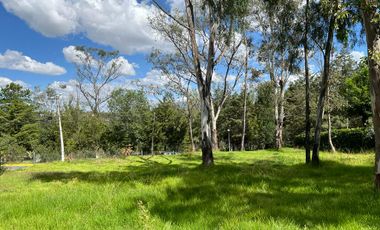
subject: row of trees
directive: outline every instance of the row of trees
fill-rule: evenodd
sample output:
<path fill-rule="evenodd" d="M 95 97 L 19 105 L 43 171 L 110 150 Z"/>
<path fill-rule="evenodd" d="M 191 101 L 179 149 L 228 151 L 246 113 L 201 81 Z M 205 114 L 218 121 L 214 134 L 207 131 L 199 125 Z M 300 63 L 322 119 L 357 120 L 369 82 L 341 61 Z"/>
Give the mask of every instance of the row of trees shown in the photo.
<path fill-rule="evenodd" d="M 161 151 L 190 152 L 201 148 L 201 142 L 199 101 L 195 89 L 187 88 L 185 93 L 189 96 L 185 98 L 178 97 L 184 92 L 170 90 L 172 82 L 168 80 L 166 90 L 152 96 L 150 87 L 138 90 L 115 89 L 107 98 L 105 110 L 94 113 L 85 99 L 81 98 L 79 93 L 57 101 L 59 92 L 50 87 L 43 91 L 37 88 L 32 91 L 15 84 L 9 85 L 0 90 L 0 118 L 3 124 L 0 131 L 1 151 L 7 160 L 21 160 L 26 157 L 40 156 L 44 160 L 59 159 L 60 146 L 59 121 L 60 117 L 63 133 L 64 145 L 67 157 L 96 157 L 100 154 L 117 155 L 133 152 L 140 154 L 157 153 Z M 234 90 L 224 102 L 224 106 L 219 115 L 219 120 L 217 124 L 219 148 L 223 150 L 241 150 L 241 144 L 244 143 L 243 149 L 276 148 L 277 140 L 276 132 L 277 128 L 273 103 L 275 96 L 272 81 L 242 78 L 240 82 L 246 87 Z M 370 116 L 370 99 L 368 79 L 368 69 L 365 58 L 357 64 L 348 52 L 344 51 L 335 57 L 332 63 L 328 117 L 331 122 L 325 122 L 324 130 L 351 128 L 371 129 Z M 288 146 L 296 146 L 300 143 L 294 141 L 304 134 L 304 117 L 302 111 L 306 110 L 303 98 L 305 83 L 303 77 L 291 81 L 284 94 L 284 136 L 283 143 Z M 316 119 L 317 100 L 319 87 L 319 78 L 316 74 L 310 81 L 311 107 L 313 123 Z M 212 91 L 216 102 L 223 96 L 223 88 L 217 88 Z"/>

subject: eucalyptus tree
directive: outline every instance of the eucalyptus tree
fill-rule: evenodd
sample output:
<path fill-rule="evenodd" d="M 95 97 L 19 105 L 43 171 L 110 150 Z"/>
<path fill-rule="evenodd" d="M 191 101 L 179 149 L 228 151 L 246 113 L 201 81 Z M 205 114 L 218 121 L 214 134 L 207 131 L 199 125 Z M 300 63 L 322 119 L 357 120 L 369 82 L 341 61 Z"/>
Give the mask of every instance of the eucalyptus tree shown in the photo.
<path fill-rule="evenodd" d="M 316 123 L 314 133 L 314 140 L 312 156 L 312 163 L 315 165 L 319 165 L 319 154 L 320 136 L 323 119 L 324 109 L 328 87 L 330 80 L 330 65 L 334 42 L 334 36 L 335 34 L 338 40 L 347 44 L 348 40 L 348 36 L 352 31 L 349 29 L 357 22 L 348 16 L 346 2 L 343 0 L 322 0 L 324 1 L 314 2 L 311 8 L 313 11 L 313 22 L 311 36 L 313 38 L 315 45 L 319 47 L 323 57 L 323 68 L 318 101 Z"/>
<path fill-rule="evenodd" d="M 305 79 L 305 162 L 308 163 L 310 162 L 310 133 L 311 129 L 310 114 L 311 113 L 310 108 L 310 84 L 309 63 L 309 38 L 308 40 L 310 24 L 309 21 L 309 0 L 306 0 L 305 8 L 304 25 L 304 39 L 303 43 L 304 49 L 304 63 L 305 73 L 304 71 Z"/>
<path fill-rule="evenodd" d="M 208 166 L 213 164 L 213 147 L 217 149 L 217 137 L 216 122 L 227 97 L 231 94 L 233 89 L 236 85 L 242 73 L 242 68 L 238 59 L 239 48 L 242 46 L 242 37 L 237 32 L 243 23 L 248 7 L 248 1 L 216 1 L 206 0 L 202 1 L 184 0 L 185 11 L 174 14 L 169 13 L 162 8 L 156 1 L 155 4 L 161 9 L 161 13 L 152 22 L 153 28 L 161 34 L 174 48 L 174 52 L 166 55 L 176 55 L 178 59 L 183 65 L 183 77 L 192 79 L 194 85 L 198 90 L 200 105 L 201 116 L 202 158 L 203 165 Z M 219 102 L 213 102 L 212 92 L 216 78 L 222 78 L 223 86 L 223 96 Z M 228 79 L 232 75 L 235 79 L 231 85 L 228 84 Z M 171 69 L 170 74 L 176 73 L 176 69 Z M 224 72 L 220 77 L 217 70 Z"/>
<path fill-rule="evenodd" d="M 359 1 L 363 23 L 365 28 L 368 52 L 368 61 L 370 80 L 370 89 L 372 101 L 373 122 L 374 126 L 375 134 L 375 179 L 375 186 L 378 192 L 380 189 L 380 4 L 378 0 L 363 0 Z"/>
<path fill-rule="evenodd" d="M 284 99 L 286 87 L 291 74 L 296 74 L 299 70 L 299 65 L 301 54 L 299 45 L 302 40 L 302 31 L 300 23 L 296 19 L 299 15 L 300 9 L 302 2 L 297 0 L 274 0 L 270 1 L 258 1 L 255 15 L 258 22 L 258 26 L 262 36 L 262 42 L 259 54 L 259 60 L 265 63 L 265 67 L 269 75 L 273 85 L 274 95 L 274 115 L 276 123 L 275 135 L 276 143 L 276 148 L 281 148 L 283 144 L 283 130 L 285 114 L 284 107 Z"/>
<path fill-rule="evenodd" d="M 168 91 L 177 95 L 181 98 L 183 98 L 186 105 L 187 119 L 189 130 L 190 143 L 192 152 L 196 151 L 193 130 L 193 118 L 194 120 L 193 112 L 196 106 L 198 106 L 198 96 L 194 92 L 193 85 L 195 84 L 194 80 L 184 64 L 182 63 L 182 59 L 175 55 L 169 54 L 163 54 L 158 50 L 154 50 L 149 57 L 149 61 L 153 64 L 156 69 L 160 70 L 160 72 L 165 78 L 164 84 L 161 91 Z M 153 90 L 158 88 L 153 85 L 149 85 L 148 88 L 153 89 Z M 161 96 L 164 92 L 160 92 Z"/>
<path fill-rule="evenodd" d="M 82 46 L 75 47 L 76 55 L 74 63 L 76 67 L 77 77 L 77 87 L 85 99 L 93 114 L 96 115 L 100 112 L 100 108 L 112 95 L 105 93 L 107 85 L 121 76 L 121 68 L 123 64 L 123 59 L 119 59 L 119 51 L 106 51 L 101 49 Z"/>

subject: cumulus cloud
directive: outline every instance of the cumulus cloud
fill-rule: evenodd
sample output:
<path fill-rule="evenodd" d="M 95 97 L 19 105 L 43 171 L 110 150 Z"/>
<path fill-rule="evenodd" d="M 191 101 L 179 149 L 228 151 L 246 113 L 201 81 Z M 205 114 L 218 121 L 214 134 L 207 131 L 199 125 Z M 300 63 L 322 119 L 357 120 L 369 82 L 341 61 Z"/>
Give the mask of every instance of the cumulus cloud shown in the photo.
<path fill-rule="evenodd" d="M 362 58 L 365 56 L 364 52 L 358 51 L 353 51 L 350 53 L 353 58 L 356 62 L 359 62 L 361 59 Z"/>
<path fill-rule="evenodd" d="M 15 83 L 20 85 L 26 88 L 28 87 L 28 84 L 22 81 L 18 80 L 14 81 L 6 77 L 1 77 L 0 75 L 0 88 L 2 88 L 11 83 Z"/>
<path fill-rule="evenodd" d="M 63 50 L 62 49 L 65 58 L 68 62 L 77 64 L 81 63 L 81 59 L 84 59 L 85 57 L 85 56 L 82 51 L 76 50 L 75 46 L 67 46 L 69 47 L 64 47 Z"/>
<path fill-rule="evenodd" d="M 128 76 L 135 75 L 135 64 L 129 63 L 128 60 L 123 57 L 118 57 L 118 58 L 110 60 L 107 64 L 109 66 L 113 64 L 114 63 L 120 65 L 119 72 L 120 74 L 124 76 Z M 64 48 L 63 49 L 63 53 L 66 60 L 71 63 L 77 64 L 81 64 L 83 59 L 84 59 L 85 55 L 83 52 L 76 49 L 75 46 L 69 46 Z"/>
<path fill-rule="evenodd" d="M 4 54 L 0 54 L 0 68 L 8 69 L 17 70 L 35 73 L 41 74 L 54 75 L 60 75 L 66 73 L 65 69 L 51 62 L 41 63 L 33 59 L 28 56 L 23 55 L 21 52 L 12 50 L 6 50 Z"/>
<path fill-rule="evenodd" d="M 145 77 L 140 79 L 139 80 L 140 85 L 145 86 L 152 86 L 161 87 L 165 86 L 168 82 L 168 79 L 163 75 L 161 71 L 156 69 L 153 69 L 148 72 L 147 72 Z"/>
<path fill-rule="evenodd" d="M 124 53 L 129 54 L 140 52 L 149 52 L 154 47 L 166 47 L 169 45 L 156 34 L 150 26 L 148 18 L 153 16 L 157 9 L 152 5 L 148 5 L 145 1 L 129 0 L 84 0 L 80 1 L 66 0 L 0 0 L 3 4 L 6 10 L 14 14 L 25 21 L 30 27 L 46 36 L 51 37 L 61 36 L 78 33 L 82 33 L 91 40 L 100 44 L 109 45 L 118 50 Z"/>

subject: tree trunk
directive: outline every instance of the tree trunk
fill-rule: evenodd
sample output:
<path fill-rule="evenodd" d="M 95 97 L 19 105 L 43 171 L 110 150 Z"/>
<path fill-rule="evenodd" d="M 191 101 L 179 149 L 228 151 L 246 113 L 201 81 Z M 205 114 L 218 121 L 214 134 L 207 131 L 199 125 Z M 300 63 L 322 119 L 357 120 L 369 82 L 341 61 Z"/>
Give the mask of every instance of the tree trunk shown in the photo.
<path fill-rule="evenodd" d="M 306 163 L 310 163 L 310 131 L 311 127 L 310 116 L 310 87 L 309 74 L 308 57 L 309 53 L 308 40 L 309 22 L 308 18 L 309 4 L 309 0 L 306 0 L 305 21 L 305 30 L 304 43 L 305 73 L 305 159 Z"/>
<path fill-rule="evenodd" d="M 369 56 L 368 60 L 370 80 L 370 89 L 372 102 L 373 122 L 374 129 L 375 133 L 375 176 L 374 183 L 376 191 L 379 192 L 380 190 L 380 23 L 374 20 L 378 13 L 376 13 L 379 3 L 374 3 L 377 1 L 364 0 L 366 1 L 362 1 L 362 15 L 365 28 L 368 52 Z"/>
<path fill-rule="evenodd" d="M 285 116 L 284 111 L 284 107 L 285 89 L 285 80 L 282 76 L 282 78 L 280 82 L 280 93 L 279 110 L 279 121 L 278 123 L 279 127 L 279 131 L 278 136 L 279 134 L 278 141 L 279 139 L 279 144 L 278 148 L 282 148 L 283 146 L 283 134 L 284 118 Z"/>
<path fill-rule="evenodd" d="M 248 69 L 248 53 L 247 51 L 245 58 L 245 63 L 244 61 L 245 69 L 244 81 L 243 96 L 244 103 L 243 105 L 243 109 L 242 130 L 241 148 L 241 151 L 245 151 L 245 143 L 246 127 L 246 123 L 247 105 L 247 91 L 248 87 L 247 87 Z"/>
<path fill-rule="evenodd" d="M 154 155 L 154 141 L 155 125 L 155 112 L 153 112 L 153 127 L 151 139 L 151 155 Z"/>
<path fill-rule="evenodd" d="M 191 145 L 191 151 L 194 152 L 196 151 L 194 141 L 193 135 L 192 120 L 193 119 L 191 113 L 191 109 L 189 95 L 187 95 L 187 104 L 188 116 L 189 132 L 190 139 Z"/>
<path fill-rule="evenodd" d="M 327 103 L 328 101 L 327 105 L 328 117 L 328 139 L 330 147 L 332 152 L 335 153 L 336 151 L 336 150 L 333 144 L 332 139 L 332 132 L 331 117 L 330 96 L 329 91 L 330 93 L 330 90 L 328 86 L 327 93 Z"/>
<path fill-rule="evenodd" d="M 278 88 L 277 83 L 275 83 L 274 87 L 274 106 L 276 130 L 275 131 L 275 145 L 276 149 L 277 149 L 281 148 L 280 135 L 279 117 L 279 105 Z"/>
<path fill-rule="evenodd" d="M 65 160 L 65 156 L 64 143 L 63 134 L 61 118 L 60 103 L 59 99 L 57 98 L 56 102 L 57 104 L 58 121 L 59 125 L 59 133 L 60 139 L 61 155 L 61 161 L 64 162 Z"/>
<path fill-rule="evenodd" d="M 211 121 L 212 127 L 211 125 L 212 131 L 212 146 L 213 150 L 219 150 L 218 138 L 217 125 L 217 121 L 218 117 L 215 116 L 215 112 L 214 107 L 212 101 L 211 103 L 211 117 L 212 123 Z"/>
<path fill-rule="evenodd" d="M 330 73 L 330 56 L 332 48 L 333 43 L 334 29 L 336 16 L 335 13 L 337 9 L 337 1 L 335 1 L 334 11 L 331 16 L 329 24 L 328 37 L 326 42 L 326 46 L 324 52 L 324 68 L 323 72 L 319 97 L 318 101 L 317 114 L 317 118 L 315 127 L 314 138 L 314 143 L 312 155 L 312 165 L 319 165 L 320 162 L 319 157 L 319 151 L 321 127 L 323 119 L 324 110 L 324 106 L 329 79 Z"/>
<path fill-rule="evenodd" d="M 201 125 L 202 147 L 202 161 L 204 166 L 208 166 L 213 164 L 213 159 L 212 132 L 212 122 L 211 115 L 210 106 L 211 101 L 210 101 L 208 96 L 203 95 L 203 97 L 201 97 Z M 200 92 L 205 91 L 201 89 L 200 89 L 199 88 Z M 207 94 L 207 89 L 206 92 Z"/>
<path fill-rule="evenodd" d="M 203 75 L 200 62 L 198 47 L 195 32 L 195 27 L 194 23 L 195 19 L 193 8 L 192 0 L 185 0 L 187 21 L 188 23 L 188 32 L 190 37 L 193 61 L 197 84 L 201 105 L 201 132 L 202 142 L 201 146 L 202 150 L 202 165 L 207 166 L 213 165 L 212 132 L 212 113 L 211 90 L 211 84 L 214 65 L 213 67 L 215 51 L 214 49 L 215 35 L 216 25 L 212 22 L 211 17 L 211 11 L 210 14 L 210 23 L 211 23 L 209 44 L 208 61 L 207 70 L 205 78 L 203 78 Z"/>

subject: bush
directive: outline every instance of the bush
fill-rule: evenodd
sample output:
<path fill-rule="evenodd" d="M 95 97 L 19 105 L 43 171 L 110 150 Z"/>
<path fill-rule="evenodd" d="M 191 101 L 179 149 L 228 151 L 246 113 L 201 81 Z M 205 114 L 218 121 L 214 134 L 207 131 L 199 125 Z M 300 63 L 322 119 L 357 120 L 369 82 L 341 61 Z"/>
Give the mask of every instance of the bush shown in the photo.
<path fill-rule="evenodd" d="M 336 149 L 345 152 L 355 152 L 372 149 L 374 148 L 375 144 L 374 132 L 373 129 L 357 128 L 352 129 L 337 129 L 332 131 L 332 140 L 334 145 Z M 320 150 L 331 150 L 328 142 L 328 132 L 321 132 Z M 294 140 L 294 146 L 299 147 L 304 147 L 305 138 L 304 134 L 300 135 L 297 135 Z M 313 137 L 311 137 L 311 144 L 313 141 Z"/>
<path fill-rule="evenodd" d="M 4 153 L 5 157 L 5 161 L 22 161 L 28 154 L 27 155 L 27 150 L 22 146 L 15 143 L 12 143 L 5 149 Z"/>
<path fill-rule="evenodd" d="M 47 147 L 42 145 L 39 145 L 34 148 L 34 155 L 36 158 L 37 159 L 39 158 L 41 162 L 55 161 L 60 159 L 60 156 L 59 151 L 51 147 Z"/>

